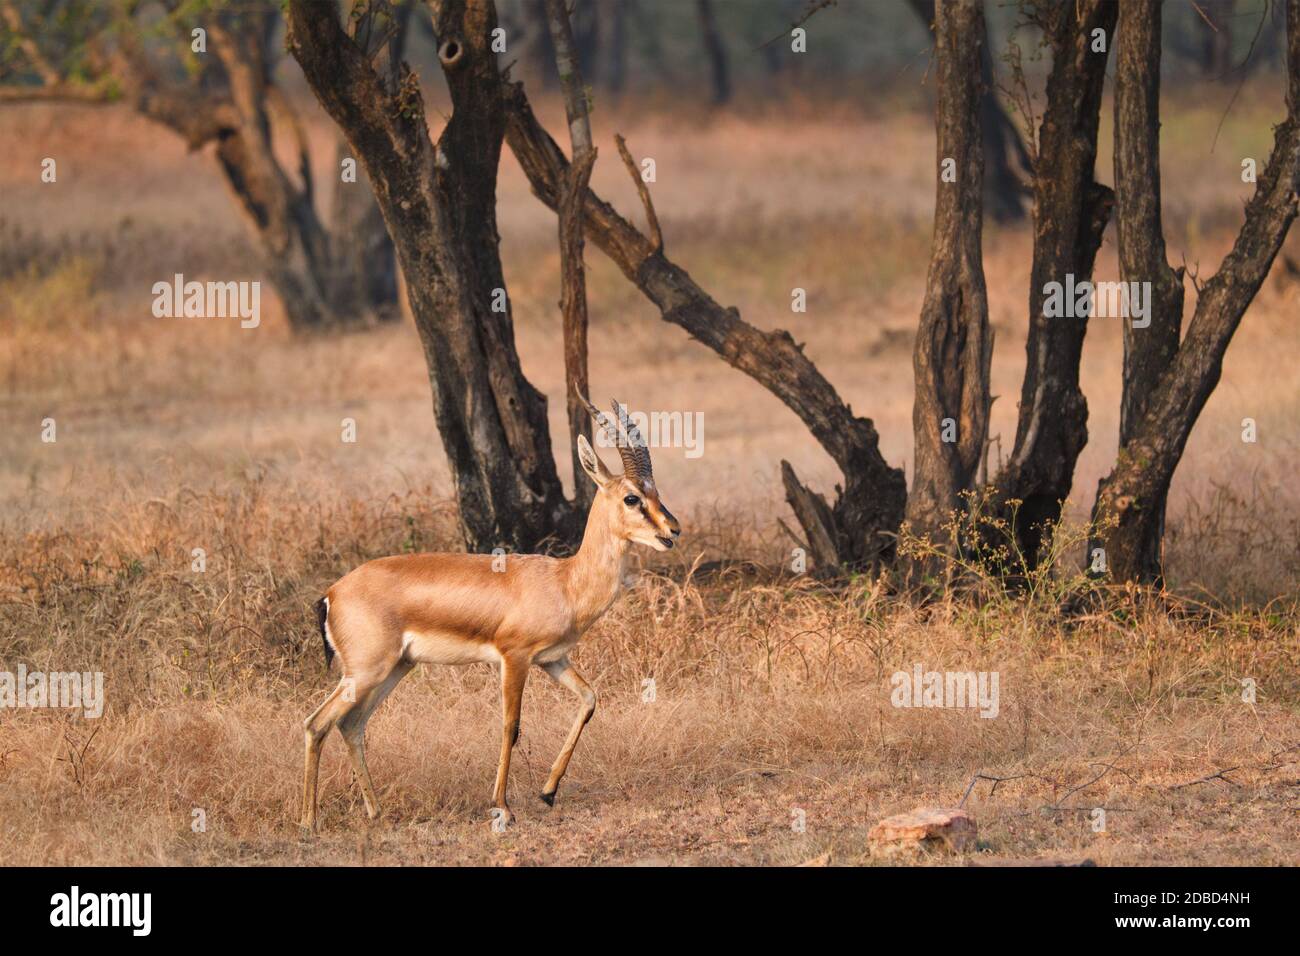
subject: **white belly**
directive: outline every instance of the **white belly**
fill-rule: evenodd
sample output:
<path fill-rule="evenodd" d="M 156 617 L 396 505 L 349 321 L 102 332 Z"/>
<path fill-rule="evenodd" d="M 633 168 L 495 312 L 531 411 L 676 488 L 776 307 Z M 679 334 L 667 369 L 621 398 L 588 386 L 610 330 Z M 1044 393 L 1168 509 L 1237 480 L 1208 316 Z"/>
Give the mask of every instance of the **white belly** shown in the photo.
<path fill-rule="evenodd" d="M 403 656 L 412 662 L 449 665 L 464 665 L 476 663 L 500 663 L 501 656 L 492 645 L 482 642 L 465 640 L 435 633 L 421 633 L 407 630 L 403 635 Z"/>

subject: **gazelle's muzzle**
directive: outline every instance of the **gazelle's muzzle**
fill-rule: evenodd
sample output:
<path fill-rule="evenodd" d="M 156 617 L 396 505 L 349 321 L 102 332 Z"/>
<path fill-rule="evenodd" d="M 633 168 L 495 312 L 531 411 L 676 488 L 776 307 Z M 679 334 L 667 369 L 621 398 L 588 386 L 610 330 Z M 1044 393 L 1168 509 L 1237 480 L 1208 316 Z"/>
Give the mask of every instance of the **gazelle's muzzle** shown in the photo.
<path fill-rule="evenodd" d="M 670 535 L 657 534 L 658 539 L 666 548 L 671 549 L 675 546 L 675 539 L 680 536 L 681 532 L 680 524 L 672 513 L 660 503 L 659 508 L 663 521 L 656 523 L 660 525 L 660 531 L 667 530 Z"/>

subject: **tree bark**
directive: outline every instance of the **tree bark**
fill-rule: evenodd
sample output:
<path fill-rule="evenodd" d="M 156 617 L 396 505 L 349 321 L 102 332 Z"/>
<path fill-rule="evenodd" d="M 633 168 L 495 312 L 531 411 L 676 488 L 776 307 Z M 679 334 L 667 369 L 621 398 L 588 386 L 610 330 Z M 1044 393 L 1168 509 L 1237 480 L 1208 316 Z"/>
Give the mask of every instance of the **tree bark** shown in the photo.
<path fill-rule="evenodd" d="M 870 566 L 894 554 L 894 537 L 903 515 L 907 487 L 901 470 L 889 466 L 880 454 L 877 433 L 871 421 L 856 416 L 786 330 L 764 332 L 744 322 L 735 308 L 720 307 L 684 270 L 665 257 L 645 185 L 637 175 L 637 182 L 651 218 L 652 238 L 648 238 L 589 189 L 585 193 L 584 220 L 586 234 L 659 309 L 664 320 L 677 325 L 772 392 L 800 417 L 840 468 L 846 481 L 833 507 L 834 527 L 828 530 L 836 545 L 839 565 Z M 558 146 L 536 119 L 519 83 L 507 87 L 508 143 L 540 201 L 556 210 L 568 164 Z"/>
<path fill-rule="evenodd" d="M 569 428 L 569 446 L 574 478 L 574 503 L 580 511 L 588 510 L 594 498 L 595 486 L 584 479 L 577 444 L 579 437 L 591 440 L 591 421 L 583 399 L 590 394 L 588 375 L 588 314 L 583 257 L 584 241 L 582 206 L 596 157 L 592 141 L 586 91 L 569 19 L 564 0 L 546 0 L 551 33 L 566 110 L 573 159 L 562 186 L 558 210 L 564 352 L 566 387 L 566 406 Z"/>
<path fill-rule="evenodd" d="M 296 187 L 275 157 L 272 142 L 272 126 L 268 112 L 271 84 L 264 45 L 267 29 L 264 17 L 252 13 L 228 23 L 216 15 L 206 22 L 213 49 L 227 77 L 232 105 L 240 122 L 216 136 L 216 156 L 225 179 L 241 208 L 264 255 L 264 266 L 278 291 L 291 326 L 297 331 L 350 324 L 358 320 L 363 310 L 356 283 L 345 280 L 335 268 L 330 234 L 316 214 L 304 140 L 299 140 L 303 184 Z"/>
<path fill-rule="evenodd" d="M 1132 316 L 1124 319 L 1124 351 L 1119 444 L 1122 456 L 1134 437 L 1156 389 L 1178 352 L 1184 300 L 1183 269 L 1173 270 L 1167 262 L 1162 224 L 1159 152 L 1159 110 L 1162 7 L 1160 0 L 1133 0 L 1120 7 L 1116 49 L 1115 138 L 1116 227 L 1121 280 L 1126 283 L 1148 283 L 1150 291 L 1145 327 L 1134 327 Z M 1131 545 L 1123 561 L 1127 579 L 1156 583 L 1161 576 L 1161 550 L 1168 485 L 1156 491 L 1130 529 Z M 1089 568 L 1095 564 L 1089 554 Z"/>
<path fill-rule="evenodd" d="M 1300 208 L 1300 0 L 1288 0 L 1286 7 L 1287 67 L 1287 118 L 1276 127 L 1273 153 L 1245 210 L 1245 222 L 1218 272 L 1203 285 L 1185 338 L 1145 404 L 1133 410 L 1128 422 L 1128 438 L 1111 473 L 1100 483 L 1095 506 L 1096 539 L 1090 546 L 1103 548 L 1110 574 L 1119 581 L 1151 580 L 1149 546 L 1156 520 L 1190 432 L 1220 377 L 1224 354 L 1245 312 L 1263 282 Z M 1138 133 L 1137 121 L 1129 117 L 1130 132 Z M 1155 132 L 1149 126 L 1144 133 L 1148 138 Z"/>
<path fill-rule="evenodd" d="M 1030 175 L 1032 166 L 1018 130 L 998 100 L 995 87 L 992 53 L 987 24 L 986 20 L 981 24 L 982 36 L 982 52 L 979 66 L 983 91 L 979 103 L 979 112 L 985 169 L 983 196 L 984 207 L 996 221 L 1003 223 L 1017 222 L 1025 218 L 1025 201 L 1028 191 L 1015 165 Z M 936 0 L 908 0 L 911 7 L 929 31 L 934 29 L 936 17 Z"/>
<path fill-rule="evenodd" d="M 1107 59 L 1116 20 L 1116 5 L 1108 0 L 1082 0 L 1078 3 L 1048 4 L 1036 10 L 1053 58 L 1046 89 L 1047 104 L 1039 132 L 1034 181 L 1034 245 L 1030 292 L 1026 374 L 1023 381 L 1014 451 L 996 481 L 996 510 L 1011 523 L 1020 562 L 1032 569 L 1070 491 L 1076 461 L 1087 440 L 1087 405 L 1079 385 L 1079 363 L 1088 317 L 1050 317 L 1044 314 L 1049 282 L 1090 281 L 1096 255 L 1113 201 L 1111 190 L 1094 181 L 1099 116 Z M 1093 52 L 1095 30 L 1103 30 L 1107 52 Z"/>
<path fill-rule="evenodd" d="M 983 165 L 979 104 L 981 99 L 980 59 L 984 33 L 981 0 L 951 0 L 939 6 L 936 19 L 937 86 L 936 109 L 936 202 L 930 265 L 913 356 L 915 391 L 913 418 L 915 450 L 914 476 L 907 504 L 907 518 L 913 532 L 944 546 L 955 544 L 946 537 L 953 515 L 963 510 L 962 494 L 972 490 L 984 456 L 990 403 L 989 382 L 993 342 L 990 330 L 981 250 Z M 945 164 L 951 162 L 956 181 L 945 181 Z"/>
<path fill-rule="evenodd" d="M 495 203 L 496 180 L 505 121 L 503 86 L 489 42 L 497 21 L 491 0 L 447 0 L 436 9 L 434 27 L 440 63 L 452 96 L 453 112 L 436 145 L 430 139 L 417 77 L 404 68 L 397 93 L 387 91 L 364 54 L 341 29 L 334 5 L 290 0 L 288 45 L 322 105 L 344 132 L 371 179 L 401 265 L 430 372 L 437 423 L 455 483 L 462 534 L 470 550 L 538 550 L 559 536 L 569 540 L 578 532 L 572 509 L 564 498 L 551 453 L 545 397 L 528 383 L 520 369 L 499 255 Z"/>

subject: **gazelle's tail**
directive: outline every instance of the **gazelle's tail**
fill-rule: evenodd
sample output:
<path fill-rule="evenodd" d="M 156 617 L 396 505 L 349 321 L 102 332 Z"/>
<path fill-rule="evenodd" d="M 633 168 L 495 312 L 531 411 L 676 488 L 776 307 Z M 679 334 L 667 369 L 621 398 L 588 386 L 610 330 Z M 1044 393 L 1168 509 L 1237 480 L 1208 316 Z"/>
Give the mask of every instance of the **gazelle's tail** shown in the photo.
<path fill-rule="evenodd" d="M 314 604 L 317 614 L 318 625 L 323 645 L 327 668 L 329 667 L 334 656 L 334 651 L 329 638 L 327 621 L 329 605 L 328 597 L 323 597 Z"/>

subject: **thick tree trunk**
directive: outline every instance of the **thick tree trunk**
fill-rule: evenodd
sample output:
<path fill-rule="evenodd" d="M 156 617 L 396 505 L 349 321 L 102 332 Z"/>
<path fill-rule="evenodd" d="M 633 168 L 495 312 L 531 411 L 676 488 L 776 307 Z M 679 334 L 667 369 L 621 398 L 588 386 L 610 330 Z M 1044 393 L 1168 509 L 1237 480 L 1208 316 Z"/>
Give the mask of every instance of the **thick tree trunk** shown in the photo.
<path fill-rule="evenodd" d="M 936 110 L 936 202 L 930 267 L 914 350 L 915 402 L 913 416 L 916 467 L 907 504 L 907 519 L 914 533 L 944 546 L 951 545 L 946 533 L 954 514 L 963 510 L 962 494 L 973 488 L 982 463 L 987 435 L 992 344 L 981 252 L 983 161 L 978 104 L 981 100 L 980 59 L 984 34 L 981 0 L 950 0 L 939 6 L 936 21 L 937 85 Z M 956 177 L 947 182 L 946 169 Z"/>
<path fill-rule="evenodd" d="M 1111 473 L 1100 483 L 1094 513 L 1099 531 L 1091 547 L 1102 547 L 1111 576 L 1122 581 L 1150 580 L 1150 541 L 1168 488 L 1196 420 L 1220 378 L 1224 354 L 1246 310 L 1267 275 L 1300 205 L 1300 0 L 1286 0 L 1286 24 L 1288 66 L 1287 117 L 1276 129 L 1273 153 L 1245 210 L 1245 222 L 1218 272 L 1204 284 L 1186 334 L 1173 359 L 1144 403 L 1129 412 L 1126 442 Z M 1123 118 L 1132 135 L 1152 137 L 1155 131 L 1154 115 L 1143 130 L 1139 118 L 1127 113 Z M 1153 86 L 1156 73 L 1146 81 Z"/>
<path fill-rule="evenodd" d="M 709 68 L 713 105 L 722 105 L 729 101 L 731 96 L 731 88 L 726 48 L 722 35 L 717 23 L 711 0 L 697 0 L 697 8 L 702 40 Z"/>
<path fill-rule="evenodd" d="M 888 465 L 879 452 L 877 432 L 870 420 L 856 417 L 787 331 L 764 332 L 744 322 L 735 308 L 722 308 L 685 271 L 664 256 L 656 219 L 651 219 L 652 238 L 648 238 L 588 188 L 583 209 L 586 234 L 660 310 L 664 320 L 680 326 L 728 362 L 766 387 L 800 417 L 841 469 L 846 482 L 831 512 L 835 523 L 827 532 L 836 545 L 837 564 L 850 566 L 871 565 L 892 554 L 906 499 L 906 486 L 902 471 Z M 533 114 L 520 84 L 507 89 L 507 140 L 538 198 L 556 210 L 569 164 L 564 155 Z M 654 214 L 644 182 L 636 177 L 648 214 Z"/>
<path fill-rule="evenodd" d="M 577 532 L 573 511 L 563 496 L 551 453 L 545 398 L 523 378 L 514 342 L 512 321 L 499 258 L 495 203 L 496 179 L 505 120 L 502 83 L 490 45 L 496 15 L 490 0 L 447 0 L 437 8 L 434 26 L 440 62 L 451 93 L 453 113 L 436 145 L 430 140 L 417 78 L 406 70 L 395 96 L 384 87 L 365 56 L 340 27 L 335 6 L 292 0 L 288 8 L 289 47 L 323 106 L 342 129 L 370 177 L 406 279 L 410 303 L 430 371 L 436 419 L 455 482 L 463 536 L 470 550 L 536 550 L 557 532 L 568 538 Z"/>
<path fill-rule="evenodd" d="M 1084 0 L 1041 7 L 1039 23 L 1054 55 L 1046 89 L 1047 103 L 1039 133 L 1034 182 L 1034 245 L 1030 292 L 1026 374 L 1023 381 L 1014 449 L 996 484 L 1000 513 L 1012 523 L 1015 542 L 1026 567 L 1036 567 L 1045 536 L 1059 518 L 1063 502 L 1070 493 L 1076 460 L 1087 439 L 1087 405 L 1079 385 L 1079 364 L 1088 316 L 1048 316 L 1045 309 L 1050 283 L 1090 282 L 1095 258 L 1113 201 L 1111 190 L 1094 181 L 1099 116 L 1107 59 L 1116 20 L 1116 5 L 1108 0 Z M 1106 52 L 1095 51 L 1096 31 L 1103 31 Z"/>
<path fill-rule="evenodd" d="M 1120 455 L 1125 454 L 1160 382 L 1178 352 L 1184 300 L 1183 271 L 1168 266 L 1162 226 L 1159 151 L 1159 112 L 1162 0 L 1132 0 L 1120 7 L 1116 49 L 1115 136 L 1116 229 L 1122 282 L 1149 286 L 1148 313 L 1136 328 L 1132 316 L 1124 319 L 1124 359 L 1119 439 Z M 1123 562 L 1128 577 L 1146 582 L 1158 581 L 1161 573 L 1161 554 L 1167 487 L 1160 488 L 1130 527 L 1131 544 Z M 1101 568 L 1089 555 L 1089 567 Z"/>

